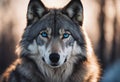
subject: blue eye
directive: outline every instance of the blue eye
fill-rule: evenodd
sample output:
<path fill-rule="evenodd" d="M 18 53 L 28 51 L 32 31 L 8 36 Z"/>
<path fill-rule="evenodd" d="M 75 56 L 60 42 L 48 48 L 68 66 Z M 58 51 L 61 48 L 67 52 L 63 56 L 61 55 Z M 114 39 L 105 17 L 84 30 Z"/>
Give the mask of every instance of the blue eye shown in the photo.
<path fill-rule="evenodd" d="M 63 38 L 68 38 L 70 34 L 66 33 L 64 33 L 63 36 Z"/>
<path fill-rule="evenodd" d="M 46 32 L 42 32 L 41 35 L 43 37 L 48 37 L 48 34 Z"/>

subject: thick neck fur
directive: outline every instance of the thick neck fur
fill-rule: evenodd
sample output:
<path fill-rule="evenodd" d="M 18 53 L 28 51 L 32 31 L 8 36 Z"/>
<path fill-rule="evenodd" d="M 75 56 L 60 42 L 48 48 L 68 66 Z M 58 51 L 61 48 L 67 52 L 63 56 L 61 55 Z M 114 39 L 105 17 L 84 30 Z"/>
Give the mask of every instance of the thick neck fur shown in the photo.
<path fill-rule="evenodd" d="M 43 63 L 40 63 L 39 62 L 35 64 L 36 61 L 31 61 L 31 59 L 25 60 L 23 59 L 20 66 L 18 66 L 19 72 L 23 75 L 28 77 L 26 78 L 31 78 L 31 80 L 37 82 L 43 79 L 44 82 L 49 82 L 47 81 L 52 82 L 66 82 L 68 78 L 69 78 L 72 73 L 73 68 L 73 64 L 68 63 L 63 65 L 64 66 L 62 66 L 58 68 L 52 68 L 47 65 Z M 39 63 L 40 65 L 36 65 Z M 37 78 L 32 78 L 35 77 Z"/>

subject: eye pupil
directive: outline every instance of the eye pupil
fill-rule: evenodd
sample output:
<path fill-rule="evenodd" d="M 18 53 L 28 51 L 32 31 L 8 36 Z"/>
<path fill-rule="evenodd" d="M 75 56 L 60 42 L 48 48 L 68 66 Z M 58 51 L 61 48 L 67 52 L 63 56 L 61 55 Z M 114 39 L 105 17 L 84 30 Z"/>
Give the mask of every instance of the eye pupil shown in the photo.
<path fill-rule="evenodd" d="M 47 37 L 48 36 L 46 32 L 43 32 L 41 33 L 42 37 Z"/>

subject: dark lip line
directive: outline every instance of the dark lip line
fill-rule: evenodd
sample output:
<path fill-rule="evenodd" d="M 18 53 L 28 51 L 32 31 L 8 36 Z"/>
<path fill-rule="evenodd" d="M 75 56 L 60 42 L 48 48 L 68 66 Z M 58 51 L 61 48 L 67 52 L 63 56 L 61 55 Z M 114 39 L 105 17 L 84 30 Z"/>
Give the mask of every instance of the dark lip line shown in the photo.
<path fill-rule="evenodd" d="M 56 63 L 52 63 L 51 66 L 57 67 L 59 64 L 58 63 L 54 64 Z M 64 64 L 67 60 L 67 57 L 64 61 Z"/>
<path fill-rule="evenodd" d="M 51 66 L 55 66 L 55 67 L 59 65 L 58 63 L 52 63 Z"/>

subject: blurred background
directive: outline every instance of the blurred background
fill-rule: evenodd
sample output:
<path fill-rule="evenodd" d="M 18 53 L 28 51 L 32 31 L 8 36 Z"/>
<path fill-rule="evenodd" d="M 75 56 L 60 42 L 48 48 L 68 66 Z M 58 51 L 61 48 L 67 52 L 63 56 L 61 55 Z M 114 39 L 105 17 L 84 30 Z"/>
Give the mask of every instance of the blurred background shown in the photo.
<path fill-rule="evenodd" d="M 81 0 L 83 4 L 84 8 L 84 23 L 83 27 L 87 32 L 92 42 L 95 52 L 98 57 L 101 64 L 101 66 L 103 70 L 102 74 L 102 78 L 101 82 L 120 82 L 120 77 L 119 79 L 120 73 L 120 0 Z M 26 25 L 26 17 L 27 7 L 29 0 L 0 0 L 0 74 L 2 74 L 5 70 L 17 57 L 15 54 L 16 45 L 18 44 L 21 36 L 23 32 Z M 70 0 L 42 0 L 46 6 L 46 7 L 53 8 L 53 7 L 60 8 L 65 6 Z"/>

